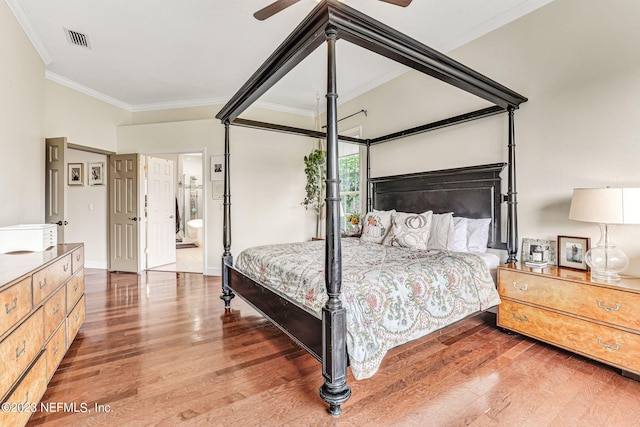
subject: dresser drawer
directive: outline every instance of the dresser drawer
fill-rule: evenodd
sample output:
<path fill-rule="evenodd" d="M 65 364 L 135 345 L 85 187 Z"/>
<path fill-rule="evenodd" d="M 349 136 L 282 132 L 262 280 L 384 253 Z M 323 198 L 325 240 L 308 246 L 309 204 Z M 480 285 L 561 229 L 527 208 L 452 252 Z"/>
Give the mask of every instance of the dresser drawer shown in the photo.
<path fill-rule="evenodd" d="M 67 315 L 66 302 L 66 288 L 63 286 L 50 297 L 45 303 L 43 307 L 44 309 L 44 337 L 46 341 Z"/>
<path fill-rule="evenodd" d="M 32 307 L 31 275 L 4 289 L 0 294 L 0 338 L 14 325 L 31 311 Z"/>
<path fill-rule="evenodd" d="M 79 269 L 83 267 L 84 263 L 84 247 L 82 246 L 72 251 L 71 255 L 72 271 L 75 274 Z"/>
<path fill-rule="evenodd" d="M 510 301 L 503 301 L 499 307 L 498 316 L 498 325 L 506 328 L 547 342 L 638 374 L 640 374 L 640 335 L 534 307 L 525 305 Z"/>
<path fill-rule="evenodd" d="M 38 305 L 49 295 L 67 280 L 72 275 L 71 266 L 71 254 L 69 254 L 33 274 L 33 302 L 34 306 Z"/>
<path fill-rule="evenodd" d="M 73 309 L 68 318 L 68 345 L 70 346 L 72 342 L 77 334 L 85 318 L 85 297 L 83 296 Z"/>
<path fill-rule="evenodd" d="M 81 269 L 70 279 L 66 286 L 67 290 L 67 310 L 70 312 L 76 304 L 84 292 L 84 271 L 85 270 Z"/>
<path fill-rule="evenodd" d="M 46 373 L 46 357 L 40 356 L 36 362 L 12 393 L 7 397 L 6 404 L 9 411 L 0 411 L 0 426 L 24 426 L 33 413 L 38 407 L 38 403 L 46 391 L 47 382 Z"/>
<path fill-rule="evenodd" d="M 22 374 L 41 350 L 44 343 L 43 328 L 43 310 L 39 309 L 17 328 L 7 337 L 0 344 L 0 373 L 0 390 L 4 391 L 8 390 L 12 385 Z"/>
<path fill-rule="evenodd" d="M 46 351 L 45 351 L 47 363 L 47 381 L 52 377 L 63 358 L 66 352 L 67 344 L 66 322 L 60 325 L 50 340 L 46 345 Z"/>
<path fill-rule="evenodd" d="M 563 280 L 545 276 L 541 276 L 500 269 L 499 273 L 498 288 L 501 297 L 529 303 L 570 313 L 638 331 L 640 331 L 640 304 L 640 294 L 628 292 L 621 289 L 615 289 Z"/>

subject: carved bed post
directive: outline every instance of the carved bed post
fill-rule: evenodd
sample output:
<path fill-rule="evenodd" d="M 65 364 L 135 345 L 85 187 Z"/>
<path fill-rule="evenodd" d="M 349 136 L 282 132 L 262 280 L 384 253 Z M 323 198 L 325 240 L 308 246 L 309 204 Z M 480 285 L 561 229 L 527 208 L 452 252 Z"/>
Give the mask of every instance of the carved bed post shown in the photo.
<path fill-rule="evenodd" d="M 367 139 L 366 144 L 366 210 L 365 214 L 372 211 L 373 207 L 372 197 L 371 178 L 370 152 L 371 143 L 370 139 Z"/>
<path fill-rule="evenodd" d="M 231 252 L 231 206 L 230 183 L 230 124 L 229 120 L 225 120 L 224 124 L 225 128 L 224 159 L 224 188 L 223 205 L 224 209 L 223 216 L 223 245 L 224 251 L 222 257 L 222 295 L 219 297 L 225 301 L 225 309 L 229 309 L 231 300 L 236 296 L 229 287 L 229 271 L 226 265 L 233 266 L 233 258 Z"/>
<path fill-rule="evenodd" d="M 340 202 L 338 160 L 337 101 L 335 42 L 337 38 L 337 31 L 333 26 L 328 26 L 325 31 L 327 39 L 328 54 L 327 99 L 327 158 L 326 201 L 327 205 L 325 255 L 325 282 L 327 293 L 329 297 L 322 311 L 323 341 L 322 367 L 324 382 L 319 391 L 320 397 L 329 404 L 329 412 L 333 415 L 338 415 L 342 412 L 340 405 L 346 401 L 351 395 L 351 388 L 346 384 L 347 368 L 346 335 L 346 311 L 342 305 L 340 298 L 342 274 L 341 256 L 340 213 Z"/>
<path fill-rule="evenodd" d="M 506 262 L 509 263 L 517 262 L 518 242 L 517 204 L 516 177 L 515 131 L 514 120 L 514 107 L 509 105 L 508 110 L 509 129 L 508 142 L 508 156 L 509 160 L 508 169 L 508 182 L 507 205 L 508 210 L 507 215 L 507 249 L 508 257 Z"/>

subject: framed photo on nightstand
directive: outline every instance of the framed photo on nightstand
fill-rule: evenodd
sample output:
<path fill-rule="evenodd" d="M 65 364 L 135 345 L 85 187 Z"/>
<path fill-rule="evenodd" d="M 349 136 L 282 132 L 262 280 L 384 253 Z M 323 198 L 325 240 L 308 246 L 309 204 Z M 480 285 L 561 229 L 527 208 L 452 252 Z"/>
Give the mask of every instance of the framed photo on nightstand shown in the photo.
<path fill-rule="evenodd" d="M 556 264 L 556 242 L 552 240 L 535 239 L 523 238 L 522 243 L 521 258 L 522 262 L 543 263 L 551 265 Z"/>
<path fill-rule="evenodd" d="M 586 253 L 590 248 L 590 239 L 588 238 L 567 236 L 558 236 L 558 266 L 568 268 L 587 271 L 589 268 L 585 260 Z"/>

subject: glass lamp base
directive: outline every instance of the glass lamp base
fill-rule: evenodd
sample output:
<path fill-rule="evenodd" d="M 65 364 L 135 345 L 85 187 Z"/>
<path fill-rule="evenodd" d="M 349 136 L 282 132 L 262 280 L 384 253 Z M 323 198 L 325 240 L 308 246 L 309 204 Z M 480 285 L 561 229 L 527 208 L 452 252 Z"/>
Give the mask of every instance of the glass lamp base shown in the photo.
<path fill-rule="evenodd" d="M 611 233 L 610 231 L 611 225 L 601 225 L 602 233 L 601 240 L 596 247 L 591 248 L 585 255 L 585 261 L 591 269 L 591 280 L 604 283 L 614 283 L 620 281 L 619 273 L 625 269 L 628 265 L 628 257 L 611 242 Z"/>

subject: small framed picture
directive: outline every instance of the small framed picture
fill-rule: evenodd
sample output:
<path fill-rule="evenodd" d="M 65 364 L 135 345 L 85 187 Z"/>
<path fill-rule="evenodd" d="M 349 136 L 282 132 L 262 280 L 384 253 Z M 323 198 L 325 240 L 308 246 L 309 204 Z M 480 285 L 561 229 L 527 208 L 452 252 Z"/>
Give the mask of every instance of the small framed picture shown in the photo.
<path fill-rule="evenodd" d="M 558 236 L 558 247 L 557 251 L 558 255 L 558 266 L 568 268 L 587 271 L 589 268 L 585 260 L 586 253 L 590 248 L 590 238 L 567 236 Z"/>
<path fill-rule="evenodd" d="M 88 179 L 89 185 L 104 185 L 104 162 L 89 162 L 89 174 Z"/>
<path fill-rule="evenodd" d="M 522 262 L 546 263 L 552 265 L 556 265 L 556 242 L 552 240 L 535 239 L 523 238 L 522 245 L 521 258 Z"/>
<path fill-rule="evenodd" d="M 80 186 L 84 185 L 84 163 L 68 163 L 68 185 Z"/>
<path fill-rule="evenodd" d="M 224 156 L 211 156 L 211 166 L 210 164 L 211 170 L 211 181 L 218 181 L 224 179 Z"/>

